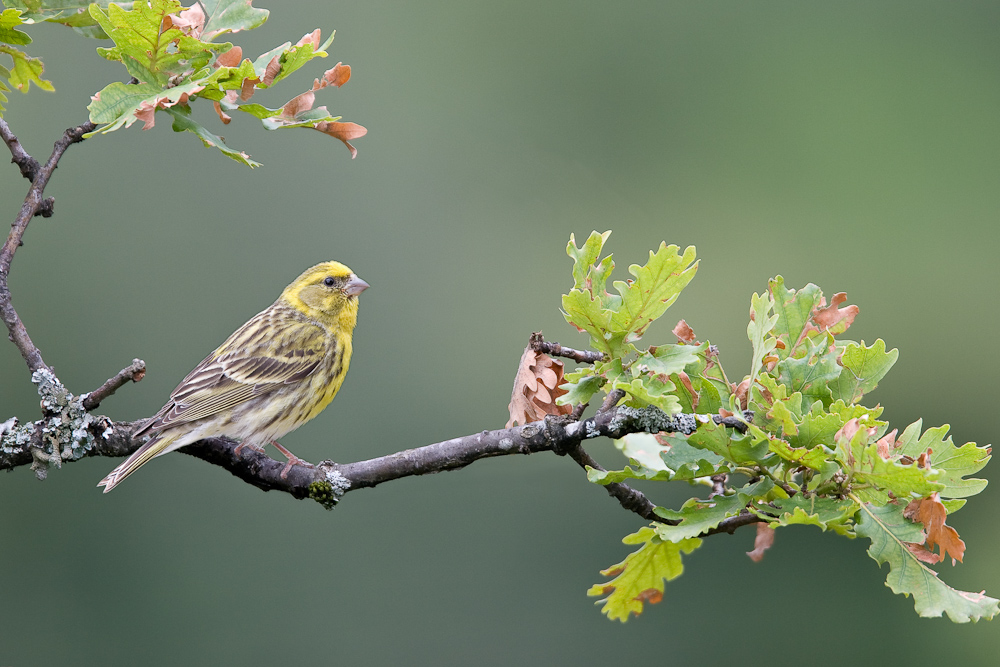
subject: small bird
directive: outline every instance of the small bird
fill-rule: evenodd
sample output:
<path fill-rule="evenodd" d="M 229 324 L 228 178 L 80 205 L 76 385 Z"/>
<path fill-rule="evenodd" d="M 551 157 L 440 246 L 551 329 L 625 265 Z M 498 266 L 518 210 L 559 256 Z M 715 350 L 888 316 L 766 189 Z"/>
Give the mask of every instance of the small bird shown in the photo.
<path fill-rule="evenodd" d="M 304 463 L 275 441 L 318 415 L 332 401 L 345 379 L 352 353 L 352 336 L 357 320 L 359 294 L 370 286 L 344 265 L 334 261 L 313 265 L 290 284 L 272 305 L 249 320 L 184 378 L 158 413 L 133 433 L 133 438 L 151 435 L 150 439 L 99 483 L 107 493 L 149 460 L 204 438 L 226 436 L 241 440 L 236 453 L 246 446 L 260 452 L 269 443 L 274 445 L 289 459 L 282 473 L 283 478 L 294 463 Z"/>

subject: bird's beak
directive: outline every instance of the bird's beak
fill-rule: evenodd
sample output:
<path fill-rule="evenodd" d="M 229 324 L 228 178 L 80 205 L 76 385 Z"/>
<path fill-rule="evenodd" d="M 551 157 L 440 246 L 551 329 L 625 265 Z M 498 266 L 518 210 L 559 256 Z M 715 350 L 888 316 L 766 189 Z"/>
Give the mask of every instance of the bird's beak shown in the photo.
<path fill-rule="evenodd" d="M 366 289 L 369 288 L 369 284 L 353 274 L 351 274 L 350 278 L 343 289 L 346 294 L 350 296 L 357 296 Z"/>

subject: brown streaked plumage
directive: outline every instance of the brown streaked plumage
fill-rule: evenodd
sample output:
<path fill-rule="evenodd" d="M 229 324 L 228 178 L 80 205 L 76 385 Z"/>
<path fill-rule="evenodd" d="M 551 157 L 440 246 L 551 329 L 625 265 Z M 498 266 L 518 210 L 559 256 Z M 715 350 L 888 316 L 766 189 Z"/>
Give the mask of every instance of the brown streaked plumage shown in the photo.
<path fill-rule="evenodd" d="M 105 494 L 149 460 L 206 437 L 227 436 L 241 440 L 240 447 L 259 449 L 272 442 L 289 457 L 289 465 L 298 460 L 274 441 L 318 415 L 336 395 L 348 370 L 352 351 L 352 336 L 357 317 L 358 295 L 369 285 L 353 274 L 349 268 L 334 261 L 313 266 L 287 287 L 275 303 L 248 321 L 184 378 L 158 413 L 132 435 L 153 437 L 100 482 Z"/>

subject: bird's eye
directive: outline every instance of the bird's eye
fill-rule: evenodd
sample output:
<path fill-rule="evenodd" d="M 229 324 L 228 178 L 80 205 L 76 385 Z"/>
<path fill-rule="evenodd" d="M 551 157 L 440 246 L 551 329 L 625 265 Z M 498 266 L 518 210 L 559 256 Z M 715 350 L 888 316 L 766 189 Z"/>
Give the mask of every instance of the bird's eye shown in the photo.
<path fill-rule="evenodd" d="M 325 278 L 324 283 L 326 286 L 331 287 L 335 284 L 335 279 L 332 277 L 329 277 Z"/>

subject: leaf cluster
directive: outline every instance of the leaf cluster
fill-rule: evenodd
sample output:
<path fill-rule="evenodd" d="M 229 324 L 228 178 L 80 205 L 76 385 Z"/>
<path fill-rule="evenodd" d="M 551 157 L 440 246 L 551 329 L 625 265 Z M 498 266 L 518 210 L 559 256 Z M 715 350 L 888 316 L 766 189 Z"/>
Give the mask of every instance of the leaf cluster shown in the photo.
<path fill-rule="evenodd" d="M 71 0 L 3 0 L 9 8 L 0 15 L 0 52 L 12 56 L 13 68 L 0 67 L 0 113 L 5 92 L 15 87 L 26 92 L 31 83 L 45 90 L 53 90 L 51 83 L 41 78 L 43 64 L 15 47 L 32 41 L 16 27 L 26 22 L 46 21 L 63 24 L 88 37 L 111 40 L 114 45 L 96 49 L 102 57 L 122 64 L 131 78 L 128 83 L 113 82 L 94 95 L 88 108 L 91 122 L 101 126 L 96 132 L 108 133 L 142 121 L 144 130 L 152 128 L 160 111 L 170 115 L 173 131 L 194 133 L 207 147 L 215 147 L 231 159 L 253 168 L 260 165 L 248 155 L 227 145 L 224 139 L 193 118 L 191 104 L 198 99 L 210 101 L 221 123 L 228 124 L 236 111 L 258 118 L 265 130 L 309 127 L 342 141 L 354 157 L 357 151 L 349 141 L 366 135 L 366 128 L 333 116 L 325 106 L 315 106 L 315 91 L 331 86 L 340 87 L 350 79 L 350 67 L 339 63 L 314 80 L 312 86 L 275 109 L 250 100 L 257 90 L 271 88 L 315 58 L 325 58 L 334 35 L 323 41 L 319 28 L 293 43 L 288 41 L 252 59 L 243 57 L 242 48 L 220 38 L 262 26 L 268 17 L 269 11 L 252 7 L 252 0 L 200 0 L 186 8 L 177 0 L 152 0 L 118 3 Z"/>
<path fill-rule="evenodd" d="M 674 329 L 679 343 L 639 349 L 636 344 L 652 322 L 664 314 L 696 272 L 695 250 L 661 244 L 645 266 L 630 266 L 631 281 L 613 283 L 617 294 L 606 291 L 614 263 L 600 254 L 609 234 L 595 233 L 579 248 L 572 237 L 567 250 L 573 261 L 574 286 L 562 301 L 565 319 L 590 337 L 591 347 L 604 353 L 604 360 L 567 373 L 560 404 L 586 403 L 599 391 L 623 390 L 630 405 L 653 405 L 669 413 L 754 415 L 744 434 L 704 418 L 692 434 L 634 433 L 615 443 L 630 463 L 621 470 L 587 472 L 590 480 L 600 484 L 630 480 L 681 481 L 715 489 L 706 499 L 694 496 L 677 509 L 657 508 L 660 521 L 626 538 L 626 544 L 641 544 L 636 552 L 604 574 L 615 578 L 590 590 L 610 618 L 624 621 L 663 596 L 663 583 L 681 574 L 681 556 L 697 549 L 701 537 L 730 518 L 751 513 L 772 530 L 803 523 L 849 538 L 860 536 L 871 540 L 870 557 L 889 566 L 887 585 L 895 592 L 912 596 L 920 616 L 948 616 L 959 622 L 993 617 L 998 611 L 998 601 L 985 595 L 958 591 L 944 584 L 930 566 L 948 557 L 961 562 L 966 546 L 945 520 L 987 485 L 985 480 L 969 478 L 988 463 L 991 449 L 971 443 L 955 446 L 944 426 L 923 431 L 920 420 L 908 426 L 899 437 L 881 417 L 882 409 L 861 404 L 894 365 L 899 353 L 879 339 L 870 345 L 842 338 L 860 311 L 839 292 L 828 303 L 817 285 L 789 289 L 780 276 L 771 280 L 765 293 L 752 295 L 747 334 L 753 348 L 749 372 L 740 382 L 729 382 L 714 346 L 698 340 L 686 322 Z M 756 557 L 771 543 L 768 535 Z"/>

